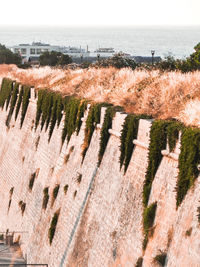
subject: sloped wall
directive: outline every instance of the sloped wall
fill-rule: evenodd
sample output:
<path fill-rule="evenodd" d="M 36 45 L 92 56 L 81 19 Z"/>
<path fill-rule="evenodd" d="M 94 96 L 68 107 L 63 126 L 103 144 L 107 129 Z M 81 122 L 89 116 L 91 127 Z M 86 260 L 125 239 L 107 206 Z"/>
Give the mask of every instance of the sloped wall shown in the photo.
<path fill-rule="evenodd" d="M 7 113 L 5 109 L 0 111 L 0 231 L 9 231 L 24 232 L 15 234 L 16 239 L 20 236 L 21 247 L 24 255 L 29 263 L 48 263 L 50 267 L 65 266 L 128 266 L 135 266 L 137 259 L 143 257 L 143 267 L 157 266 L 153 259 L 161 251 L 167 252 L 167 262 L 165 266 L 172 267 L 200 267 L 200 228 L 197 218 L 197 211 L 200 199 L 200 177 L 196 181 L 195 186 L 189 191 L 181 206 L 176 211 L 176 195 L 175 191 L 178 168 L 179 143 L 174 154 L 163 150 L 163 158 L 153 182 L 149 203 L 158 202 L 152 238 L 150 238 L 145 253 L 142 249 L 143 235 L 142 220 L 143 216 L 142 193 L 148 159 L 149 136 L 151 125 L 151 120 L 140 120 L 137 140 L 133 140 L 136 145 L 126 174 L 120 169 L 119 160 L 120 133 L 126 114 L 116 113 L 113 123 L 113 129 L 109 130 L 111 134 L 101 165 L 97 167 L 100 132 L 106 108 L 102 108 L 101 121 L 94 133 L 83 164 L 81 155 L 84 136 L 85 120 L 87 116 L 86 112 L 79 135 L 74 134 L 67 145 L 66 141 L 61 148 L 62 121 L 59 128 L 55 128 L 50 142 L 48 144 L 48 133 L 38 127 L 35 132 L 34 125 L 37 99 L 35 97 L 34 89 L 32 89 L 30 102 L 22 129 L 20 129 L 20 115 L 16 121 L 12 118 L 9 130 L 5 124 Z M 60 209 L 60 214 L 53 242 L 49 245 L 48 232 L 53 214 Z M 44 187 L 49 187 L 50 198 L 46 210 L 42 209 L 43 191 Z M 52 192 L 56 184 L 60 184 L 59 195 L 52 206 Z M 28 188 L 31 175 L 36 171 L 36 179 L 32 191 Z M 19 205 L 20 200 L 27 204 L 23 216 Z M 66 195 L 63 189 L 65 185 L 69 186 Z M 192 227 L 190 236 L 186 235 L 186 231 Z M 8 212 L 9 199 L 13 199 Z M 10 197 L 10 191 L 14 187 L 13 195 Z M 78 176 L 82 174 L 82 179 L 78 182 Z M 66 163 L 66 157 L 70 153 L 69 159 Z"/>

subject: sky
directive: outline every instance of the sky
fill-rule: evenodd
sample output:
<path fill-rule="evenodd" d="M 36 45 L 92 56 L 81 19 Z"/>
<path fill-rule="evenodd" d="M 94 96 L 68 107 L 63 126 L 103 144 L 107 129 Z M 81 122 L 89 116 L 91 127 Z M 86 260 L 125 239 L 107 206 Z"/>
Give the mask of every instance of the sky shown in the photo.
<path fill-rule="evenodd" d="M 46 0 L 16 0 L 0 0 L 0 7 L 1 12 L 0 21 L 0 26 L 9 25 L 22 25 L 27 26 L 31 25 L 36 26 L 42 25 L 67 26 L 103 26 L 107 25 L 111 26 L 126 25 L 200 25 L 200 18 L 199 14 L 200 6 L 200 0 L 129 0 Z"/>

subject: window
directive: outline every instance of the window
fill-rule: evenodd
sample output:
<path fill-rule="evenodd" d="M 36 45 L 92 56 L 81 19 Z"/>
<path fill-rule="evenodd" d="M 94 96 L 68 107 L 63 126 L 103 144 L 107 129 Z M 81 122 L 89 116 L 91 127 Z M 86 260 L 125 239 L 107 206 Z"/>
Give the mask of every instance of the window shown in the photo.
<path fill-rule="evenodd" d="M 22 54 L 26 54 L 27 50 L 26 48 L 22 48 L 21 51 Z"/>
<path fill-rule="evenodd" d="M 31 48 L 30 50 L 30 54 L 33 54 L 31 55 L 35 54 L 35 49 Z"/>
<path fill-rule="evenodd" d="M 16 47 L 14 50 L 14 53 L 18 53 L 19 51 L 18 47 L 17 49 Z"/>
<path fill-rule="evenodd" d="M 41 49 L 37 49 L 37 54 L 41 54 Z"/>

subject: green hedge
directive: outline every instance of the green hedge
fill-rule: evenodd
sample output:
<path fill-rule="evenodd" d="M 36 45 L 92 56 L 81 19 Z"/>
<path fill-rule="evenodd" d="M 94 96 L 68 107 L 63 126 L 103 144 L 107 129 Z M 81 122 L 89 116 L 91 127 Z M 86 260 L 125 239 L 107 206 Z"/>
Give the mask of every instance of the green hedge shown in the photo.
<path fill-rule="evenodd" d="M 169 123 L 168 121 L 163 121 L 159 120 L 153 122 L 152 125 L 150 133 L 150 141 L 148 159 L 148 164 L 143 190 L 143 203 L 145 207 L 147 206 L 151 189 L 152 183 L 157 170 L 161 161 L 162 157 L 161 150 L 166 149 L 167 139 L 167 133 L 166 129 Z"/>
<path fill-rule="evenodd" d="M 79 106 L 77 118 L 76 123 L 76 132 L 78 136 L 82 123 L 82 119 L 84 116 L 84 114 L 87 108 L 88 101 L 86 100 L 82 100 Z"/>
<path fill-rule="evenodd" d="M 21 105 L 23 97 L 23 87 L 22 87 L 19 93 L 17 104 L 15 114 L 15 121 L 17 119 Z"/>
<path fill-rule="evenodd" d="M 169 122 L 169 125 L 167 127 L 167 138 L 169 146 L 170 153 L 171 152 L 175 149 L 176 143 L 179 137 L 179 132 L 183 130 L 184 127 L 182 123 L 175 121 Z"/>
<path fill-rule="evenodd" d="M 85 133 L 84 143 L 83 148 L 84 146 L 82 153 L 83 160 L 81 161 L 83 162 L 84 159 L 89 146 L 92 138 L 93 133 L 97 125 L 98 124 L 100 123 L 101 109 L 101 107 L 105 106 L 109 106 L 109 104 L 105 103 L 93 103 L 90 108 L 86 122 Z"/>
<path fill-rule="evenodd" d="M 10 127 L 9 126 L 12 115 L 14 111 L 15 106 L 16 104 L 19 91 L 19 83 L 16 83 L 15 81 L 14 87 L 12 93 L 12 95 L 10 103 L 10 108 L 6 121 L 6 126 Z"/>
<path fill-rule="evenodd" d="M 98 156 L 98 166 L 100 166 L 105 150 L 110 136 L 109 129 L 112 129 L 112 121 L 114 116 L 117 111 L 122 111 L 123 109 L 122 107 L 114 106 L 108 106 L 106 110 L 105 117 L 104 115 L 104 120 L 101 131 L 100 136 L 100 146 Z"/>
<path fill-rule="evenodd" d="M 157 206 L 157 202 L 155 202 L 149 205 L 149 206 L 145 208 L 143 215 L 143 221 L 144 235 L 143 248 L 145 251 L 148 242 L 149 232 L 152 227 L 153 226 L 156 213 Z"/>
<path fill-rule="evenodd" d="M 59 215 L 59 212 L 56 212 L 53 217 L 51 223 L 48 234 L 50 244 L 51 246 L 55 233 L 57 224 Z"/>
<path fill-rule="evenodd" d="M 1 86 L 0 97 L 0 106 L 3 110 L 4 106 L 5 102 L 6 104 L 6 111 L 7 109 L 9 104 L 13 89 L 13 81 L 7 78 L 3 78 Z"/>
<path fill-rule="evenodd" d="M 126 173 L 129 163 L 130 162 L 134 147 L 133 140 L 137 138 L 137 137 L 139 122 L 140 119 L 150 119 L 151 117 L 147 115 L 140 115 L 128 114 L 126 118 L 125 117 L 124 125 L 123 123 L 120 139 L 120 156 L 119 160 L 120 164 L 120 170 L 124 164 L 124 173 Z"/>
<path fill-rule="evenodd" d="M 166 259 L 167 255 L 165 252 L 160 252 L 160 254 L 159 254 L 154 257 L 154 261 L 160 265 L 160 266 L 164 266 L 165 264 Z"/>
<path fill-rule="evenodd" d="M 200 129 L 189 128 L 185 128 L 182 133 L 181 140 L 181 150 L 179 158 L 179 172 L 176 190 L 177 190 L 177 203 L 176 201 L 177 206 L 179 206 L 183 200 L 189 189 L 194 183 L 199 174 L 199 172 L 196 165 L 200 164 Z"/>
<path fill-rule="evenodd" d="M 32 175 L 31 173 L 31 177 L 29 181 L 29 186 L 30 192 L 32 190 L 35 180 L 36 176 L 36 172 L 35 171 Z"/>
<path fill-rule="evenodd" d="M 142 267 L 143 262 L 143 258 L 141 257 L 139 257 L 135 265 L 135 267 Z"/>
<path fill-rule="evenodd" d="M 21 121 L 20 126 L 22 127 L 26 113 L 29 103 L 30 95 L 30 87 L 26 86 L 23 86 L 23 91 L 22 104 L 21 119 Z"/>
<path fill-rule="evenodd" d="M 45 187 L 43 191 L 43 200 L 42 207 L 45 211 L 46 210 L 49 199 L 49 187 Z"/>

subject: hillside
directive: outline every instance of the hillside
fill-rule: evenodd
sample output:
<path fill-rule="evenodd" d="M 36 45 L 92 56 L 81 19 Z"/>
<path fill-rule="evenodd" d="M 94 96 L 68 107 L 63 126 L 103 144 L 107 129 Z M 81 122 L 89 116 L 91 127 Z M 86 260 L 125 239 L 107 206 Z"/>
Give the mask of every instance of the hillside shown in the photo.
<path fill-rule="evenodd" d="M 47 88 L 61 92 L 65 95 L 75 95 L 81 98 L 86 98 L 98 102 L 109 102 L 115 105 L 119 105 L 124 107 L 125 111 L 137 114 L 147 114 L 151 115 L 155 118 L 160 118 L 164 119 L 171 118 L 175 118 L 187 125 L 200 126 L 200 71 L 193 72 L 184 74 L 180 72 L 166 72 L 162 73 L 158 71 L 135 70 L 125 69 L 118 70 L 113 68 L 87 69 L 68 70 L 54 69 L 47 67 L 36 69 L 30 69 L 26 70 L 20 69 L 13 65 L 0 65 L 0 77 L 9 77 L 22 83 L 33 86 L 36 88 Z"/>

